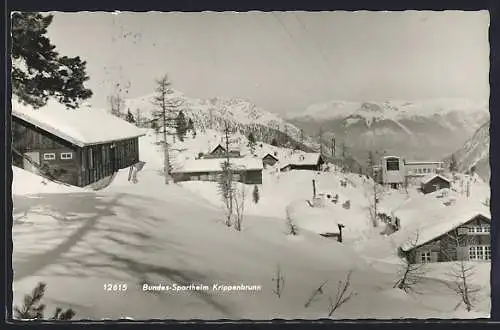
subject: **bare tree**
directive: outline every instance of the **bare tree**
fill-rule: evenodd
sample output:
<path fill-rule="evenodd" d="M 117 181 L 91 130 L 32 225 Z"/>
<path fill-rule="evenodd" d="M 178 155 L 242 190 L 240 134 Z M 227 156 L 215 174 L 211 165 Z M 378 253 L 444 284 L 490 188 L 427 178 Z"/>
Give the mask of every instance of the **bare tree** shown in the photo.
<path fill-rule="evenodd" d="M 234 204 L 234 194 L 233 169 L 230 160 L 229 150 L 230 146 L 230 128 L 229 124 L 226 120 L 224 124 L 225 154 L 225 160 L 222 162 L 221 167 L 222 171 L 218 185 L 220 194 L 224 203 L 226 211 L 226 218 L 225 223 L 229 228 L 232 224 L 232 219 L 234 211 L 233 202 Z"/>
<path fill-rule="evenodd" d="M 124 94 L 128 94 L 128 90 L 130 87 L 130 81 L 125 84 L 121 84 L 120 82 L 115 83 L 114 88 L 112 95 L 108 96 L 108 100 L 110 107 L 111 114 L 121 118 L 125 115 L 125 112 L 121 111 L 125 109 L 125 99 L 123 96 Z M 121 73 L 121 66 L 119 69 Z"/>
<path fill-rule="evenodd" d="M 418 293 L 416 287 L 422 280 L 426 272 L 425 264 L 419 263 L 414 263 L 406 251 L 404 251 L 400 248 L 399 252 L 399 256 L 402 264 L 397 274 L 398 275 L 398 279 L 393 287 L 402 290 L 407 293 L 411 292 Z M 419 233 L 416 231 L 414 239 L 410 239 L 408 243 L 411 249 L 417 247 L 419 237 Z"/>
<path fill-rule="evenodd" d="M 378 207 L 380 200 L 382 192 L 382 188 L 377 182 L 373 181 L 373 187 L 364 195 L 367 197 L 369 206 L 368 205 L 370 219 L 374 228 L 378 227 Z"/>
<path fill-rule="evenodd" d="M 354 292 L 348 292 L 351 284 L 351 280 L 352 270 L 347 273 L 345 280 L 340 280 L 338 283 L 336 296 L 334 301 L 330 296 L 329 299 L 329 310 L 328 317 L 331 317 L 339 307 L 348 302 L 351 298 L 357 294 Z"/>
<path fill-rule="evenodd" d="M 323 289 L 326 284 L 327 284 L 328 280 L 326 280 L 319 286 L 313 290 L 310 296 L 303 307 L 308 308 L 317 296 L 324 293 Z"/>
<path fill-rule="evenodd" d="M 138 107 L 136 110 L 136 124 L 138 127 L 142 127 L 143 123 L 142 122 L 141 111 Z"/>
<path fill-rule="evenodd" d="M 285 279 L 283 274 L 282 276 L 281 268 L 279 264 L 278 263 L 276 272 L 272 279 L 272 280 L 275 284 L 275 289 L 274 287 L 273 291 L 278 297 L 280 299 L 284 288 Z"/>
<path fill-rule="evenodd" d="M 463 304 L 468 312 L 472 311 L 477 301 L 479 289 L 471 284 L 471 281 L 475 274 L 475 265 L 467 261 L 463 252 L 462 253 L 458 252 L 467 247 L 466 240 L 467 242 L 467 235 L 460 235 L 458 228 L 451 234 L 446 235 L 453 243 L 452 245 L 457 254 L 456 256 L 457 262 L 453 263 L 450 270 L 447 275 L 451 279 L 451 283 L 446 282 L 446 285 L 460 298 L 454 309 L 458 309 Z M 452 260 L 451 256 L 447 257 Z"/>
<path fill-rule="evenodd" d="M 293 221 L 292 216 L 291 218 L 289 207 L 287 207 L 286 210 L 286 222 L 288 233 L 288 234 L 293 235 L 298 235 L 298 229 L 294 222 Z"/>
<path fill-rule="evenodd" d="M 235 189 L 233 194 L 234 204 L 235 213 L 236 217 L 235 221 L 234 226 L 237 231 L 241 231 L 244 214 L 245 206 L 246 190 L 246 186 L 243 184 L 241 184 L 240 187 Z"/>

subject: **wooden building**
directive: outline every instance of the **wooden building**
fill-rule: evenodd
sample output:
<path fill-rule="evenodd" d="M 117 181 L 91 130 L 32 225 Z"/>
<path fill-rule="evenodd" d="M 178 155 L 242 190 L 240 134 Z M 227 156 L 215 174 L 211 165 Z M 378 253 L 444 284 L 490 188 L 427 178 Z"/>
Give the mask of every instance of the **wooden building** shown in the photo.
<path fill-rule="evenodd" d="M 283 160 L 285 165 L 281 167 L 280 171 L 300 170 L 304 170 L 321 171 L 322 165 L 326 163 L 320 153 L 296 153 L 298 154 L 293 154 Z"/>
<path fill-rule="evenodd" d="M 279 161 L 277 157 L 269 153 L 267 153 L 263 158 L 262 156 L 262 161 L 265 167 L 266 166 L 273 166 Z"/>
<path fill-rule="evenodd" d="M 122 119 L 113 116 L 102 110 L 85 108 L 73 109 L 67 109 L 59 103 L 50 102 L 47 106 L 37 109 L 12 101 L 12 109 L 13 165 L 49 176 L 53 179 L 72 185 L 83 187 L 96 182 L 112 175 L 120 169 L 126 168 L 139 162 L 139 151 L 138 138 L 144 134 L 140 129 Z"/>
<path fill-rule="evenodd" d="M 218 181 L 222 172 L 222 164 L 225 159 L 217 158 L 209 158 L 207 159 L 187 160 L 183 166 L 171 171 L 174 182 L 191 181 Z M 247 184 L 262 184 L 262 176 L 263 164 L 261 159 L 249 157 L 243 158 L 232 158 L 230 163 L 233 173 L 233 180 Z"/>
<path fill-rule="evenodd" d="M 431 193 L 438 190 L 447 188 L 448 190 L 451 186 L 451 183 L 449 179 L 443 176 L 438 174 L 434 174 L 425 178 L 421 181 L 421 191 L 425 194 Z"/>
<path fill-rule="evenodd" d="M 463 212 L 462 214 L 454 212 L 456 226 L 447 226 L 442 224 L 448 220 L 442 219 L 442 223 L 438 222 L 433 226 L 427 227 L 424 232 L 418 234 L 418 240 L 413 243 L 411 239 L 400 248 L 400 252 L 407 257 L 413 263 L 443 262 L 461 260 L 477 261 L 486 260 L 491 260 L 491 239 L 490 235 L 491 227 L 491 220 L 487 212 Z"/>
<path fill-rule="evenodd" d="M 202 158 L 208 159 L 213 158 L 225 158 L 226 156 L 226 149 L 220 144 L 219 144 L 209 153 L 203 156 Z M 231 150 L 227 153 L 230 158 L 241 157 L 240 151 L 236 150 Z"/>
<path fill-rule="evenodd" d="M 427 176 L 431 174 L 438 174 L 444 172 L 444 163 L 441 161 L 405 161 L 404 164 L 406 176 L 411 177 L 423 177 Z"/>

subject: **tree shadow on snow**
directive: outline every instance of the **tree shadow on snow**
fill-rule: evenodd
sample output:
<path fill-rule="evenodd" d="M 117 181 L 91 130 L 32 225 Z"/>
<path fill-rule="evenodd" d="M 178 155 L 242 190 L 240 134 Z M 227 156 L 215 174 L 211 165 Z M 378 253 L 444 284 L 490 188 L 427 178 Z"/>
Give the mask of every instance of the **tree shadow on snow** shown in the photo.
<path fill-rule="evenodd" d="M 168 223 L 168 218 L 176 215 L 167 213 L 164 217 L 147 215 L 146 209 L 151 199 L 136 195 L 118 194 L 103 198 L 95 193 L 83 194 L 66 194 L 63 198 L 53 194 L 43 194 L 35 196 L 14 196 L 14 214 L 23 214 L 27 215 L 35 213 L 52 217 L 59 223 L 52 228 L 42 228 L 47 232 L 54 231 L 54 235 L 58 236 L 58 230 L 67 223 L 82 223 L 64 241 L 48 251 L 32 255 L 27 259 L 13 264 L 15 281 L 37 274 L 46 277 L 60 276 L 65 277 L 86 278 L 99 276 L 107 279 L 118 278 L 123 274 L 138 281 L 137 286 L 138 290 L 145 283 L 155 284 L 149 276 L 158 277 L 180 284 L 202 283 L 207 281 L 207 277 L 198 272 L 170 268 L 148 260 L 148 259 L 164 260 L 167 264 L 171 262 L 179 268 L 189 256 L 189 249 L 182 244 L 179 239 L 175 241 L 169 238 L 168 232 L 163 236 L 158 235 L 156 226 L 159 222 Z M 189 292 L 225 315 L 230 315 L 228 308 L 216 301 L 204 292 Z M 125 215 L 137 222 L 122 219 L 117 215 Z M 165 252 L 166 258 L 157 257 Z M 126 203 L 122 197 L 127 196 Z M 47 267 L 51 265 L 58 267 Z"/>

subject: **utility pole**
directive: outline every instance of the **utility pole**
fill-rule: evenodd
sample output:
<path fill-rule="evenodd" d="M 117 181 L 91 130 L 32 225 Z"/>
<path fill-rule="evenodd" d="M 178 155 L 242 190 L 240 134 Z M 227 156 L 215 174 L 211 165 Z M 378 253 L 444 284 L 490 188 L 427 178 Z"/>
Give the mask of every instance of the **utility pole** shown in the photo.
<path fill-rule="evenodd" d="M 284 125 L 284 141 L 283 145 L 286 146 L 288 139 L 288 128 L 286 122 Z"/>
<path fill-rule="evenodd" d="M 331 142 L 331 154 L 334 159 L 335 157 L 335 151 L 336 147 L 335 143 L 336 143 L 335 137 L 332 137 Z"/>
<path fill-rule="evenodd" d="M 164 166 L 165 184 L 169 184 L 170 182 L 170 163 L 168 146 L 167 139 L 167 126 L 166 109 L 165 98 L 163 98 L 162 105 L 163 133 L 163 139 L 164 161 Z"/>
<path fill-rule="evenodd" d="M 322 142 L 323 138 L 323 133 L 322 126 L 320 126 L 319 136 L 320 152 L 321 156 L 323 153 L 323 146 Z"/>

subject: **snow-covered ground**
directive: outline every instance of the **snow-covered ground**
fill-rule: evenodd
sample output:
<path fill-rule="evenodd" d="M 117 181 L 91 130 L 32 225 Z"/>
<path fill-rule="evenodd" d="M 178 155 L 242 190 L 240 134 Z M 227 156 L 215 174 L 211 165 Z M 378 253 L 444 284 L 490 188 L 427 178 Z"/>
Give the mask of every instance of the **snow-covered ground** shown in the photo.
<path fill-rule="evenodd" d="M 39 280 L 47 283 L 45 302 L 50 310 L 58 306 L 75 309 L 77 318 L 93 319 L 129 317 L 136 319 L 166 318 L 183 319 L 221 319 L 323 318 L 328 316 L 329 296 L 335 299 L 338 281 L 343 280 L 349 271 L 353 271 L 349 290 L 357 294 L 333 314 L 334 318 L 470 318 L 489 316 L 489 268 L 489 264 L 479 264 L 475 281 L 482 286 L 480 300 L 473 312 L 468 313 L 462 308 L 454 310 L 459 298 L 444 285 L 450 264 L 433 264 L 422 284 L 422 294 L 410 295 L 393 288 L 399 265 L 395 256 L 396 248 L 390 238 L 380 235 L 381 227 L 373 229 L 368 216 L 370 181 L 355 174 L 321 173 L 294 171 L 278 174 L 271 169 L 266 170 L 263 184 L 259 185 L 260 199 L 256 205 L 252 200 L 253 185 L 247 186 L 247 205 L 241 233 L 225 226 L 216 184 L 207 182 L 193 182 L 165 185 L 161 175 L 162 155 L 152 133 L 140 138 L 140 156 L 146 163 L 135 184 L 128 182 L 128 169 L 120 171 L 108 188 L 97 191 L 70 187 L 47 182 L 33 174 L 14 168 L 13 196 L 14 206 L 13 248 L 14 288 L 14 304 L 21 304 L 23 296 L 31 291 Z M 287 235 L 286 208 L 295 202 L 302 207 L 312 198 L 312 179 L 317 182 L 317 193 L 339 194 L 339 203 L 326 202 L 321 219 L 345 224 L 345 243 L 322 237 L 310 229 L 301 230 L 298 236 Z M 205 291 L 142 291 L 145 283 L 152 285 L 201 284 L 210 287 Z M 176 158 L 186 157 L 189 152 L 208 151 L 207 136 L 184 142 L 188 151 L 180 151 Z M 260 290 L 222 292 L 212 287 L 217 283 L 260 286 Z M 273 291 L 278 264 L 286 282 L 280 299 Z M 103 290 L 106 284 L 126 284 L 128 289 L 117 292 Z M 304 306 L 314 290 L 327 280 L 325 286 L 308 307 Z M 393 194 L 385 193 L 382 199 L 388 206 Z M 341 206 L 348 199 L 350 203 L 349 210 Z M 400 192 L 398 203 L 408 197 Z M 307 218 L 306 209 L 301 209 L 300 215 Z M 345 188 L 340 184 L 341 179 L 349 182 Z M 215 138 L 210 147 L 216 147 Z"/>

